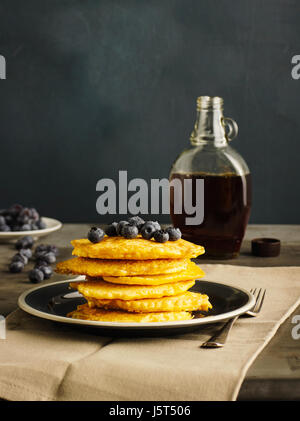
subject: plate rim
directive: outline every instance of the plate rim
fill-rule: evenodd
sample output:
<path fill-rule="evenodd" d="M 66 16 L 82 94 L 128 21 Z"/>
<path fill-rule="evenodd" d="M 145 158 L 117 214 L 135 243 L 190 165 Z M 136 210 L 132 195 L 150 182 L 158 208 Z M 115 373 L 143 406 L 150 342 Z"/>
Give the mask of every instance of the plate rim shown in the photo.
<path fill-rule="evenodd" d="M 0 239 L 9 238 L 21 237 L 29 235 L 34 236 L 40 234 L 45 234 L 53 232 L 58 230 L 63 226 L 62 222 L 54 218 L 43 216 L 42 215 L 40 219 L 50 221 L 56 224 L 51 227 L 47 227 L 43 229 L 34 230 L 20 231 L 15 231 L 1 232 L 0 230 Z"/>
<path fill-rule="evenodd" d="M 237 309 L 218 315 L 186 320 L 165 322 L 104 322 L 80 319 L 74 319 L 63 316 L 55 315 L 35 309 L 27 304 L 25 300 L 28 295 L 36 290 L 63 283 L 75 282 L 80 277 L 74 278 L 76 279 L 58 281 L 35 287 L 25 291 L 18 297 L 18 306 L 26 312 L 37 317 L 58 322 L 80 325 L 90 326 L 102 328 L 121 329 L 125 330 L 128 329 L 138 329 L 145 328 L 145 329 L 173 327 L 195 326 L 204 324 L 215 323 L 229 319 L 238 315 L 240 315 L 253 308 L 255 301 L 254 297 L 250 292 L 243 288 L 232 285 L 222 283 L 208 280 L 200 279 L 198 281 L 202 281 L 223 286 L 230 288 L 234 288 L 242 292 L 248 296 L 248 301 L 244 305 Z"/>

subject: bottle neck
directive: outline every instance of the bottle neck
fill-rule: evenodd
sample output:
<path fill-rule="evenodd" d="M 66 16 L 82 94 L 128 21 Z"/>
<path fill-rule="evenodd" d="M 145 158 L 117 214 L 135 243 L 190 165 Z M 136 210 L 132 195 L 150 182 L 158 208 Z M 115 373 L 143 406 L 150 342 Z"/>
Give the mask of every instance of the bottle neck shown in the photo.
<path fill-rule="evenodd" d="M 222 108 L 217 109 L 197 109 L 197 116 L 193 131 L 190 138 L 191 143 L 193 146 L 204 145 L 204 144 L 211 145 L 217 147 L 223 147 L 227 145 L 227 141 L 223 119 L 224 119 L 223 114 Z"/>

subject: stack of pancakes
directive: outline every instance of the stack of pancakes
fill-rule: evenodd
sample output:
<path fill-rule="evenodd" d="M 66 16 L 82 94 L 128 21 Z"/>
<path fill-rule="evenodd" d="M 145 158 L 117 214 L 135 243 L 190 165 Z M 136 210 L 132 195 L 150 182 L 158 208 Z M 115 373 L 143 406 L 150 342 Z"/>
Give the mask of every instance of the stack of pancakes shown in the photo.
<path fill-rule="evenodd" d="M 70 286 L 78 290 L 85 298 L 87 303 L 79 306 L 76 310 L 67 315 L 73 318 L 100 321 L 129 322 L 156 322 L 186 320 L 193 318 L 192 311 L 207 311 L 211 306 L 207 295 L 187 291 L 195 284 L 195 280 L 204 276 L 204 272 L 194 263 L 190 259 L 198 256 L 204 253 L 204 248 L 181 239 L 162 243 L 144 239 L 140 236 L 134 239 L 126 239 L 122 237 L 106 237 L 98 243 L 92 243 L 87 239 L 78 239 L 71 242 L 74 248 L 73 253 L 76 257 L 57 264 L 56 271 L 63 274 L 78 274 L 87 276 L 85 281 L 72 282 Z"/>

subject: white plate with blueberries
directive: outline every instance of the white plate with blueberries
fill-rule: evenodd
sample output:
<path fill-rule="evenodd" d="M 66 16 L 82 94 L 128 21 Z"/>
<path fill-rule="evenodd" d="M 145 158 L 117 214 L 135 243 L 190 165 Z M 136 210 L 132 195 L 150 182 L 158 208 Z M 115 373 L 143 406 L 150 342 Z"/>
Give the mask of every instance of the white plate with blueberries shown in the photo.
<path fill-rule="evenodd" d="M 25 207 L 16 203 L 9 208 L 0 210 L 0 241 L 18 240 L 20 238 L 28 235 L 36 238 L 45 236 L 60 229 L 62 226 L 61 222 L 52 218 L 40 216 L 39 212 L 34 208 Z"/>

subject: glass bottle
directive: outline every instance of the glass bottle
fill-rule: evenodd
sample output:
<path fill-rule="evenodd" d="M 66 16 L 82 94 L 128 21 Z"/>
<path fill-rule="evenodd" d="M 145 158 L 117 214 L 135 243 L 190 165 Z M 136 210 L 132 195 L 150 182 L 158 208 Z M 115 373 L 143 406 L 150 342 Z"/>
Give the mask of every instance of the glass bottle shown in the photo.
<path fill-rule="evenodd" d="M 195 243 L 203 245 L 206 251 L 205 255 L 210 258 L 223 259 L 235 258 L 239 253 L 241 245 L 249 218 L 251 205 L 251 176 L 247 165 L 241 155 L 232 148 L 228 143 L 237 135 L 238 127 L 235 121 L 223 116 L 223 99 L 219 97 L 199 96 L 197 100 L 197 116 L 194 128 L 190 137 L 191 147 L 183 151 L 173 164 L 170 175 L 170 181 L 177 179 L 181 182 L 180 204 L 174 190 L 171 187 L 170 202 L 170 210 L 173 224 L 181 229 L 184 238 Z M 185 185 L 184 180 L 191 180 L 191 193 L 193 206 L 202 206 L 204 211 L 203 222 L 195 226 L 186 221 L 191 219 L 185 208 Z M 204 179 L 204 193 L 202 203 L 196 197 L 199 191 L 196 187 L 197 179 Z"/>

